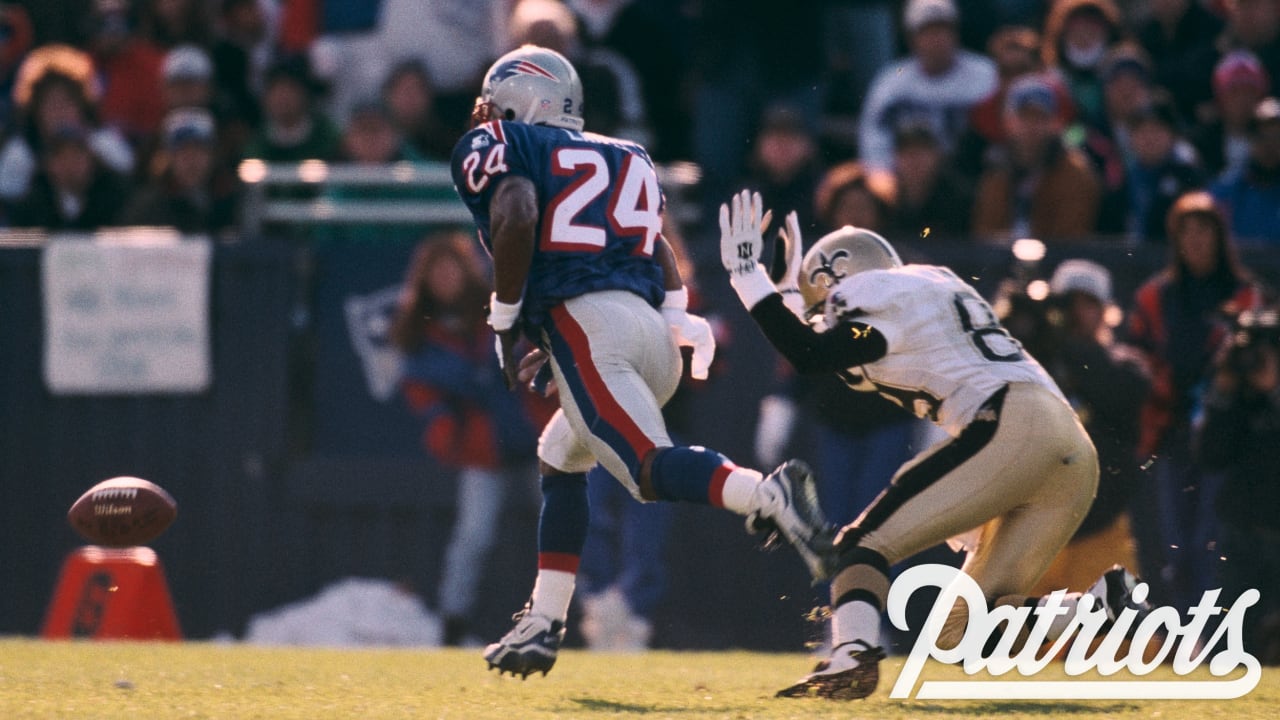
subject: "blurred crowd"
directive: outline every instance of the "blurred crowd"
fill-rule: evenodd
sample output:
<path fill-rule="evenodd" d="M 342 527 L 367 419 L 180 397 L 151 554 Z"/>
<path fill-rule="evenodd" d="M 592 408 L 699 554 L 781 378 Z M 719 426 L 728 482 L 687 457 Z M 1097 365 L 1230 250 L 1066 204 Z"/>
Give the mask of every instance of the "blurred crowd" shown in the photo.
<path fill-rule="evenodd" d="M 242 194 L 238 167 L 246 157 L 284 163 L 309 159 L 377 165 L 397 161 L 444 161 L 463 132 L 486 66 L 505 51 L 529 41 L 559 50 L 575 63 L 584 81 L 587 130 L 641 141 L 659 163 L 696 163 L 692 219 L 680 229 L 696 260 L 714 228 L 716 206 L 743 185 L 760 190 L 776 217 L 795 209 L 808 242 L 846 223 L 878 230 L 891 239 L 927 237 L 973 242 L 1037 238 L 1055 248 L 1097 242 L 1168 247 L 1168 264 L 1132 297 L 1116 297 L 1109 269 L 1081 259 L 1063 262 L 1043 289 L 1012 280 L 996 298 L 1007 323 L 1062 384 L 1099 446 L 1104 466 L 1099 501 L 1078 538 L 1134 538 L 1140 567 L 1165 600 L 1188 608 L 1206 587 L 1261 588 L 1263 608 L 1253 614 L 1257 639 L 1280 634 L 1280 328 L 1268 284 L 1240 262 L 1237 249 L 1280 247 L 1280 0 L 805 0 L 133 0 L 31 0 L 0 3 L 0 226 L 76 230 L 141 223 L 235 239 Z M 845 521 L 868 501 L 907 453 L 912 421 L 879 399 L 828 385 L 801 387 L 784 377 L 762 408 L 757 451 L 765 462 L 777 459 L 797 414 L 816 417 L 832 518 Z M 495 463 L 458 462 L 488 482 Z M 403 346 L 416 349 L 424 340 L 401 327 Z"/>
<path fill-rule="evenodd" d="M 447 160 L 488 63 L 503 52 L 528 41 L 560 50 L 577 65 L 586 88 L 588 129 L 641 141 L 658 161 L 693 160 L 701 172 L 697 192 L 709 209 L 745 180 L 761 187 L 771 205 L 795 207 L 814 231 L 851 217 L 896 233 L 964 238 L 1034 237 L 1065 242 L 1103 237 L 1134 243 L 1166 243 L 1168 209 L 1183 192 L 1204 188 L 1219 201 L 1240 244 L 1280 242 L 1280 92 L 1280 12 L 1274 0 L 980 0 L 959 5 L 952 0 L 835 0 L 786 4 L 757 0 L 505 0 L 483 3 L 448 0 L 62 0 L 0 3 L 0 217 L 6 225 L 81 229 L 110 224 L 158 223 L 217 233 L 234 228 L 241 159 L 346 161 Z"/>

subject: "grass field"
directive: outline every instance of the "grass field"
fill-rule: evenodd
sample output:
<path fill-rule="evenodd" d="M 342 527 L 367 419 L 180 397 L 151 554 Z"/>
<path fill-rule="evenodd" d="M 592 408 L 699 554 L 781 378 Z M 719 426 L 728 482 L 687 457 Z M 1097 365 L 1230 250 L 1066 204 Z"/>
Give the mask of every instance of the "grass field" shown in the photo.
<path fill-rule="evenodd" d="M 902 661 L 894 657 L 882 667 L 881 689 L 869 700 L 851 703 L 773 699 L 772 692 L 807 672 L 812 660 L 801 654 L 654 652 L 626 656 L 565 651 L 551 675 L 521 681 L 487 671 L 476 650 L 361 650 L 283 649 L 197 643 L 167 644 L 48 642 L 23 639 L 0 639 L 0 718 L 78 719 L 87 718 L 323 720 L 350 718 L 438 718 L 519 720 L 622 717 L 763 719 L 872 718 L 876 720 L 1063 717 L 1079 720 L 1141 718 L 1265 718 L 1272 720 L 1280 709 L 1280 671 L 1265 668 L 1260 685 L 1249 696 L 1231 701 L 900 701 L 887 698 Z M 925 679 L 963 679 L 962 670 L 939 666 L 926 669 Z M 1037 679 L 1052 679 L 1052 668 Z"/>

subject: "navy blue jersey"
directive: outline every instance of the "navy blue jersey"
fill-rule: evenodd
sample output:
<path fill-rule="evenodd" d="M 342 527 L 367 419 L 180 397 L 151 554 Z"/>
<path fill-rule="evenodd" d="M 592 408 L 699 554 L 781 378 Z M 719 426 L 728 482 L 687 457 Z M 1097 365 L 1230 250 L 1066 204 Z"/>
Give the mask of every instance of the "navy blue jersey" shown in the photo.
<path fill-rule="evenodd" d="M 661 233 L 661 214 L 664 201 L 652 162 L 645 150 L 637 144 L 595 134 L 514 122 L 492 121 L 476 127 L 461 138 L 453 151 L 452 170 L 455 188 L 472 213 L 485 247 L 492 252 L 489 206 L 495 188 L 508 174 L 528 178 L 536 188 L 539 213 L 536 244 L 525 290 L 522 312 L 526 327 L 542 325 L 549 310 L 566 299 L 601 290 L 633 291 L 657 308 L 664 296 L 664 274 L 653 258 L 655 243 Z"/>

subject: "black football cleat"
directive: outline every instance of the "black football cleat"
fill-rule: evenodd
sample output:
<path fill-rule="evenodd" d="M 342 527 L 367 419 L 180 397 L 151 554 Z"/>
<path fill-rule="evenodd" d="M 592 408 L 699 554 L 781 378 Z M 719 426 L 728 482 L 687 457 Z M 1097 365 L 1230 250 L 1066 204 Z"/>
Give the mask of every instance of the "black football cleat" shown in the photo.
<path fill-rule="evenodd" d="M 1135 616 L 1126 635 L 1131 638 L 1142 620 L 1153 611 L 1153 604 L 1148 600 L 1138 603 L 1133 600 L 1133 593 L 1136 587 L 1144 582 L 1118 563 L 1105 572 L 1087 592 L 1096 598 L 1098 606 L 1105 611 L 1109 625 L 1114 622 L 1125 609 L 1134 610 Z"/>
<path fill-rule="evenodd" d="M 811 673 L 795 684 L 777 692 L 775 698 L 799 698 L 814 697 L 844 701 L 867 698 L 876 690 L 879 677 L 878 667 L 885 654 L 881 647 L 872 647 L 861 641 L 854 641 L 840 645 L 833 649 L 830 657 L 819 662 Z"/>

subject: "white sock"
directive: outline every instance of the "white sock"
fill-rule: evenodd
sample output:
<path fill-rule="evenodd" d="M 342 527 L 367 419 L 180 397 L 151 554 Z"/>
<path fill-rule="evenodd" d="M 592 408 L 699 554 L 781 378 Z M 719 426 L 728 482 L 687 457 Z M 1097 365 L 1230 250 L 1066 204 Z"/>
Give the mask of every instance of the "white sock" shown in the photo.
<path fill-rule="evenodd" d="M 539 569 L 532 594 L 531 612 L 556 620 L 565 621 L 575 588 L 576 578 L 575 574 L 557 570 Z"/>
<path fill-rule="evenodd" d="M 722 491 L 722 497 L 723 507 L 740 515 L 748 515 L 759 510 L 760 500 L 757 496 L 756 490 L 763 478 L 760 472 L 745 468 L 734 468 L 726 478 Z"/>
<path fill-rule="evenodd" d="M 865 643 L 870 647 L 879 647 L 881 643 L 881 612 L 870 603 L 856 600 L 842 604 L 834 610 L 832 617 L 832 647 L 857 640 Z"/>

